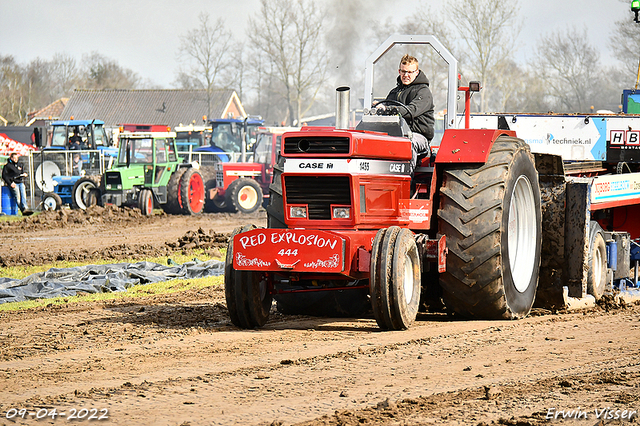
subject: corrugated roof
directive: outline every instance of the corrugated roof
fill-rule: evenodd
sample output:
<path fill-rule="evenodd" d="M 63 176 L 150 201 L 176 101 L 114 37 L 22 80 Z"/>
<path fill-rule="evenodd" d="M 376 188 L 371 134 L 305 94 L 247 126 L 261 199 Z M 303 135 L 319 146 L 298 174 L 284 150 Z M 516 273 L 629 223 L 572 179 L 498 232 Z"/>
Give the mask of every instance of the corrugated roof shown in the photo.
<path fill-rule="evenodd" d="M 207 114 L 207 101 L 206 91 L 201 90 L 75 90 L 60 117 L 61 121 L 73 118 L 78 119 L 99 119 L 104 120 L 107 127 L 111 127 L 126 123 L 141 124 L 159 124 L 174 127 L 182 124 L 187 125 L 194 120 L 198 124 L 202 123 L 202 117 Z M 233 110 L 232 106 L 236 104 L 238 111 L 245 112 L 235 91 L 227 88 L 213 91 L 211 102 L 211 111 L 210 118 L 226 118 L 228 110 Z"/>

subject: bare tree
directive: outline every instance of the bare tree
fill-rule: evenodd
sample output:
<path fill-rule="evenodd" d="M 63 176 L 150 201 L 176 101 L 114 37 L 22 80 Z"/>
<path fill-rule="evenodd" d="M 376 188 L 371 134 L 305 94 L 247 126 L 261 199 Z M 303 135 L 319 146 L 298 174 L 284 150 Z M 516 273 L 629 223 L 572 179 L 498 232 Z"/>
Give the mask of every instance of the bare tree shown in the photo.
<path fill-rule="evenodd" d="M 224 20 L 219 17 L 214 23 L 210 23 L 208 14 L 202 12 L 199 16 L 200 26 L 180 37 L 181 43 L 178 58 L 183 63 L 185 68 L 178 72 L 178 76 L 176 81 L 179 85 L 188 84 L 182 88 L 193 88 L 197 85 L 206 90 L 208 107 L 207 116 L 211 116 L 211 100 L 213 91 L 221 72 L 229 66 L 231 58 L 228 54 L 231 38 L 231 34 L 226 30 Z"/>
<path fill-rule="evenodd" d="M 443 13 L 433 9 L 423 3 L 417 10 L 415 14 L 402 24 L 395 30 L 399 33 L 434 35 L 458 60 L 460 65 L 464 62 L 457 50 L 456 46 L 452 42 L 453 38 L 451 29 L 441 23 L 448 21 L 443 14 Z M 426 74 L 430 81 L 430 87 L 433 94 L 434 103 L 439 110 L 445 108 L 446 101 L 448 78 L 448 66 L 436 51 L 432 48 L 417 48 L 405 48 L 405 53 L 409 53 L 419 59 L 420 68 Z M 394 58 L 394 66 L 398 63 L 400 58 Z M 394 74 L 397 78 L 397 70 L 393 67 Z"/>
<path fill-rule="evenodd" d="M 26 65 L 23 72 L 24 85 L 25 105 L 27 112 L 31 112 L 54 101 L 51 95 L 51 63 L 38 57 Z"/>
<path fill-rule="evenodd" d="M 71 56 L 65 54 L 55 53 L 50 64 L 51 91 L 50 96 L 52 102 L 62 97 L 69 96 L 75 87 L 80 76 L 80 72 L 75 59 Z"/>
<path fill-rule="evenodd" d="M 234 88 L 242 102 L 244 96 L 247 73 L 246 59 L 246 49 L 244 43 L 239 43 L 233 46 L 235 47 L 229 52 L 229 58 L 233 66 L 224 70 L 223 75 L 225 83 L 225 86 Z"/>
<path fill-rule="evenodd" d="M 521 101 L 527 92 L 526 88 L 525 71 L 518 63 L 513 60 L 509 59 L 501 66 L 501 73 L 494 77 L 495 87 L 493 91 L 489 94 L 490 100 L 489 104 L 497 106 L 497 111 L 511 111 L 518 112 L 521 108 Z"/>
<path fill-rule="evenodd" d="M 325 16 L 325 12 L 317 8 L 317 3 L 310 0 L 261 0 L 261 10 L 256 16 L 249 19 L 249 39 L 253 50 L 262 54 L 270 66 L 263 66 L 279 84 L 272 86 L 286 103 L 287 107 L 289 124 L 297 123 L 302 115 L 311 107 L 327 75 L 327 53 L 322 44 L 321 29 Z"/>
<path fill-rule="evenodd" d="M 288 116 L 288 111 L 286 106 L 281 101 L 282 97 L 279 95 L 281 87 L 274 77 L 275 73 L 273 63 L 266 56 L 263 52 L 251 48 L 251 54 L 247 55 L 246 65 L 247 69 L 252 71 L 247 73 L 247 81 L 246 86 L 254 95 L 249 99 L 242 99 L 246 109 L 250 109 L 253 111 L 259 111 L 263 118 L 268 121 L 273 121 L 278 124 L 286 120 Z"/>
<path fill-rule="evenodd" d="M 572 112 L 587 112 L 591 106 L 597 101 L 601 85 L 600 57 L 598 51 L 588 43 L 586 29 L 579 31 L 575 28 L 564 31 L 554 32 L 542 37 L 536 48 L 536 65 L 540 77 L 546 82 L 547 92 L 552 99 L 552 107 L 557 110 Z"/>
<path fill-rule="evenodd" d="M 53 61 L 49 61 L 39 58 L 33 60 L 24 66 L 16 63 L 13 57 L 0 57 L 0 115 L 4 116 L 14 124 L 26 124 L 28 113 L 44 107 L 62 96 L 68 95 L 75 83 L 75 76 L 71 85 L 60 83 L 60 76 L 59 71 L 56 67 L 61 56 L 55 55 Z"/>
<path fill-rule="evenodd" d="M 23 124 L 26 118 L 27 108 L 24 91 L 24 80 L 23 75 L 24 71 L 20 65 L 16 63 L 13 56 L 0 56 L 0 114 L 11 124 Z"/>
<path fill-rule="evenodd" d="M 635 84 L 640 66 L 640 24 L 633 22 L 634 14 L 630 11 L 625 19 L 616 22 L 615 26 L 616 30 L 611 35 L 609 41 L 609 45 L 613 52 L 615 58 L 623 62 L 624 70 L 627 76 L 624 80 L 630 87 L 632 82 Z"/>
<path fill-rule="evenodd" d="M 83 55 L 82 61 L 83 65 L 83 69 L 81 79 L 78 84 L 86 88 L 95 89 L 133 89 L 137 88 L 141 78 L 133 71 L 122 67 L 114 60 L 108 58 L 96 52 Z"/>
<path fill-rule="evenodd" d="M 488 105 L 487 90 L 494 90 L 499 76 L 509 64 L 516 49 L 516 41 L 521 29 L 521 25 L 517 18 L 517 13 L 519 9 L 519 2 L 511 0 L 470 0 L 465 2 L 464 7 L 460 7 L 459 1 L 448 1 L 447 10 L 451 22 L 453 22 L 461 35 L 469 55 L 468 66 L 470 74 L 476 76 L 481 82 L 484 90 L 480 92 L 480 111 L 487 111 Z"/>

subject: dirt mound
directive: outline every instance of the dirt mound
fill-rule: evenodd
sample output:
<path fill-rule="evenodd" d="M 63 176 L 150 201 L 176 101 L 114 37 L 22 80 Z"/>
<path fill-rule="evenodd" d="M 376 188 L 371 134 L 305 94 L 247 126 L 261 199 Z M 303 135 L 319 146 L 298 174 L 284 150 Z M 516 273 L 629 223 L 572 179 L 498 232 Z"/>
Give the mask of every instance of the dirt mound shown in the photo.
<path fill-rule="evenodd" d="M 117 261 L 127 259 L 138 259 L 148 257 L 170 256 L 171 254 L 179 252 L 187 255 L 195 250 L 203 250 L 208 257 L 220 257 L 221 253 L 218 249 L 227 246 L 228 234 L 218 233 L 213 230 L 206 231 L 200 228 L 196 231 L 188 231 L 182 236 L 176 240 L 157 244 L 150 243 L 140 244 L 118 244 L 97 250 L 83 249 L 73 249 L 42 253 L 18 252 L 12 252 L 0 255 L 0 267 L 23 265 L 38 265 L 62 261 L 73 261 L 84 262 L 94 260 L 110 260 Z"/>
<path fill-rule="evenodd" d="M 597 301 L 597 306 L 605 310 L 606 312 L 618 310 L 626 308 L 626 304 L 624 300 L 618 297 L 614 294 L 604 294 L 601 299 Z"/>
<path fill-rule="evenodd" d="M 164 212 L 151 216 L 143 216 L 139 209 L 122 208 L 110 205 L 105 207 L 97 206 L 91 207 L 86 210 L 76 210 L 64 209 L 52 211 L 45 211 L 37 215 L 17 221 L 12 221 L 0 222 L 0 232 L 15 232 L 21 230 L 28 231 L 32 231 L 52 229 L 61 229 L 73 227 L 80 225 L 110 225 L 125 226 L 129 223 L 151 223 L 164 216 Z"/>
<path fill-rule="evenodd" d="M 213 230 L 205 231 L 201 228 L 196 231 L 189 231 L 175 242 L 167 242 L 166 245 L 172 248 L 185 250 L 198 249 L 204 249 L 204 250 L 226 246 L 228 239 L 228 235 L 226 234 L 218 233 Z"/>

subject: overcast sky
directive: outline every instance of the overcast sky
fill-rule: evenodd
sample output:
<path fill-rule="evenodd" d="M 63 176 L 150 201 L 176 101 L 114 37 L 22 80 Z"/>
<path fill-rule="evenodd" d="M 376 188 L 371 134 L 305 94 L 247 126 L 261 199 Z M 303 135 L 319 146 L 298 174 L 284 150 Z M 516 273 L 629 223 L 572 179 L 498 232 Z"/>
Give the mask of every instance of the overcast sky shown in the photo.
<path fill-rule="evenodd" d="M 139 74 L 143 78 L 163 87 L 170 88 L 178 67 L 176 57 L 180 42 L 179 37 L 197 25 L 199 12 L 207 11 L 213 19 L 222 16 L 238 41 L 242 40 L 248 16 L 253 16 L 259 12 L 260 0 L 181 0 L 111 0 L 95 1 L 67 0 L 0 0 L 0 14 L 2 21 L 0 28 L 0 55 L 13 55 L 19 63 L 25 64 L 37 57 L 50 60 L 55 52 L 70 54 L 80 61 L 82 54 L 96 51 Z M 614 29 L 615 22 L 626 17 L 632 1 L 608 0 L 520 0 L 521 16 L 525 23 L 519 38 L 522 46 L 518 54 L 522 60 L 543 34 L 573 26 L 580 29 L 587 27 L 590 43 L 600 50 L 603 63 L 611 61 L 607 46 L 609 36 Z M 391 16 L 397 24 L 416 8 L 420 1 L 390 1 L 371 0 L 361 2 L 369 7 L 369 16 L 384 22 Z M 443 5 L 443 0 L 421 0 L 435 9 Z M 366 26 L 353 15 L 353 26 Z M 458 0 L 463 8 L 465 0 Z M 323 3 L 330 0 L 315 0 Z"/>

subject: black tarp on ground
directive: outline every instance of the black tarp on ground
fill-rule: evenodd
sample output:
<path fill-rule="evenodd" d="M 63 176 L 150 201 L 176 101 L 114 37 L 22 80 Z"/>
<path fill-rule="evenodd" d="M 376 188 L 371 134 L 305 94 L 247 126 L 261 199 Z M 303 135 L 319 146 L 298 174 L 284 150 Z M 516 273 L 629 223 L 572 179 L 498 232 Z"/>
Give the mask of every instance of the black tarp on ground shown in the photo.
<path fill-rule="evenodd" d="M 0 278 L 0 304 L 10 302 L 65 296 L 75 296 L 77 292 L 96 293 L 123 291 L 133 286 L 176 279 L 200 278 L 210 276 L 224 275 L 224 262 L 216 260 L 210 260 L 205 262 L 197 261 L 189 262 L 179 265 L 167 266 L 150 262 L 122 263 L 103 265 L 89 265 L 70 268 L 52 268 L 47 271 L 34 274 L 20 280 L 8 278 Z"/>

